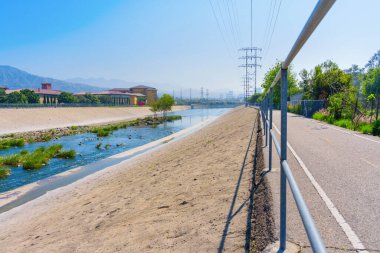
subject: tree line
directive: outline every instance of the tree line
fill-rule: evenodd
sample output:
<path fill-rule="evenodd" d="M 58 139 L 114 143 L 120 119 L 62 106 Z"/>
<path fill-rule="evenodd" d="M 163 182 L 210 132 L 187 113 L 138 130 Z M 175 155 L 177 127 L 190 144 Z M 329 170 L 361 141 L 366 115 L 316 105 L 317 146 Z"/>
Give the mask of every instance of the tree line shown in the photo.
<path fill-rule="evenodd" d="M 40 103 L 40 96 L 32 90 L 28 89 L 24 89 L 7 94 L 3 89 L 0 89 L 0 103 L 19 104 L 36 104 Z M 67 92 L 61 92 L 61 94 L 57 96 L 58 103 L 65 104 L 112 104 L 112 99 L 108 96 L 98 96 L 91 94 L 86 94 L 79 96 L 74 96 L 73 93 Z"/>
<path fill-rule="evenodd" d="M 361 68 L 357 65 L 352 65 L 349 69 L 343 70 L 334 62 L 329 60 L 319 64 L 309 71 L 305 69 L 301 70 L 298 76 L 294 71 L 291 65 L 288 71 L 288 101 L 291 95 L 302 92 L 302 100 L 324 100 L 326 105 L 324 109 L 317 113 L 314 118 L 356 130 L 364 129 L 363 132 L 376 132 L 378 127 L 380 128 L 379 112 L 380 108 L 380 49 L 371 57 L 365 66 Z M 265 75 L 262 86 L 265 94 L 267 92 L 281 66 L 281 62 L 277 62 Z M 278 84 L 274 89 L 274 104 L 278 109 L 280 102 L 280 87 Z M 252 103 L 260 102 L 262 98 L 263 94 L 255 94 L 250 97 L 249 101 Z M 298 108 L 291 108 L 296 112 Z"/>

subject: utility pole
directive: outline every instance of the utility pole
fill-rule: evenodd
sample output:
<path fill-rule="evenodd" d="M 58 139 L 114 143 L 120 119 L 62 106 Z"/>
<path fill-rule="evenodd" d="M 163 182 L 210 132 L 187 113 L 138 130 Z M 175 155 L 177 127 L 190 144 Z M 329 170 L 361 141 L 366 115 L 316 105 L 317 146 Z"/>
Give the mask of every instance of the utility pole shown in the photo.
<path fill-rule="evenodd" d="M 204 91 L 202 86 L 201 89 L 201 103 L 204 99 Z"/>
<path fill-rule="evenodd" d="M 206 100 L 208 103 L 209 97 L 209 90 L 207 88 L 206 93 Z"/>
<path fill-rule="evenodd" d="M 245 47 L 247 48 L 242 48 L 238 51 L 244 51 L 245 55 L 239 58 L 245 60 L 245 64 L 240 65 L 239 67 L 241 67 L 245 68 L 245 78 L 244 87 L 245 101 L 245 105 L 248 106 L 248 98 L 250 91 L 250 86 L 249 82 L 250 78 L 249 77 L 248 68 L 254 68 L 254 76 L 255 80 L 254 87 L 254 92 L 256 95 L 257 89 L 257 67 L 261 67 L 261 66 L 257 61 L 258 59 L 262 59 L 263 58 L 257 54 L 262 51 L 262 49 L 257 47 Z M 251 63 L 248 62 L 250 59 Z"/>
<path fill-rule="evenodd" d="M 182 87 L 180 90 L 180 99 L 182 102 L 183 97 L 182 96 Z"/>
<path fill-rule="evenodd" d="M 190 105 L 192 102 L 192 89 L 190 87 L 190 96 L 189 94 Z"/>

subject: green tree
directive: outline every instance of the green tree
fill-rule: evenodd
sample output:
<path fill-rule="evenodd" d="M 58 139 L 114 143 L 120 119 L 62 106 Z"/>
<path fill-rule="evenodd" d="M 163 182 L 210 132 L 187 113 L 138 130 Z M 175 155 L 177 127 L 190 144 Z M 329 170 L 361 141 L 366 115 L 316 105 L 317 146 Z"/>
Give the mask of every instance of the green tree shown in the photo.
<path fill-rule="evenodd" d="M 77 103 L 77 99 L 72 93 L 66 92 L 61 92 L 61 93 L 58 97 L 58 102 L 61 103 L 65 103 L 69 104 L 73 103 Z"/>
<path fill-rule="evenodd" d="M 262 95 L 261 93 L 257 93 L 252 95 L 248 98 L 248 102 L 251 104 L 253 104 L 261 102 L 260 98 Z"/>
<path fill-rule="evenodd" d="M 369 70 L 376 68 L 379 68 L 380 66 L 380 50 L 376 52 L 371 58 L 366 65 L 366 68 Z"/>
<path fill-rule="evenodd" d="M 36 94 L 33 90 L 27 89 L 23 89 L 19 92 L 22 93 L 27 98 L 27 102 L 31 104 L 34 104 L 39 103 L 40 98 L 38 94 Z"/>
<path fill-rule="evenodd" d="M 1 89 L 0 90 L 0 103 L 6 103 L 7 101 L 7 96 L 5 90 Z"/>
<path fill-rule="evenodd" d="M 275 66 L 274 66 L 266 73 L 264 79 L 264 83 L 261 85 L 264 89 L 264 94 L 268 91 L 279 70 L 281 69 L 281 63 L 277 62 Z M 288 72 L 288 98 L 292 95 L 300 91 L 298 87 L 297 84 L 296 74 L 293 72 L 291 67 L 289 67 Z M 274 89 L 273 97 L 273 101 L 276 106 L 279 106 L 280 102 L 280 85 L 276 85 Z"/>
<path fill-rule="evenodd" d="M 373 109 L 374 105 L 374 101 L 376 100 L 376 96 L 374 94 L 370 94 L 367 98 L 367 100 L 370 104 L 371 105 L 370 110 L 370 122 L 372 122 Z"/>
<path fill-rule="evenodd" d="M 159 104 L 160 111 L 163 111 L 164 117 L 166 117 L 167 112 L 172 110 L 172 106 L 175 104 L 175 100 L 174 99 L 171 95 L 167 94 L 163 94 L 159 100 L 158 102 Z"/>
<path fill-rule="evenodd" d="M 112 97 L 104 95 L 100 96 L 99 95 L 99 99 L 101 104 L 112 104 L 113 102 L 113 101 Z"/>
<path fill-rule="evenodd" d="M 152 111 L 153 112 L 155 117 L 157 116 L 157 111 L 158 113 L 161 109 L 160 101 L 158 100 L 156 101 L 151 102 L 149 106 L 150 106 L 150 111 Z"/>
<path fill-rule="evenodd" d="M 20 92 L 16 91 L 11 93 L 7 96 L 7 101 L 8 103 L 17 104 L 27 104 L 28 102 L 28 100 L 26 96 Z"/>
<path fill-rule="evenodd" d="M 362 91 L 363 95 L 367 97 L 371 94 L 373 94 L 376 98 L 377 103 L 376 108 L 376 120 L 378 119 L 380 103 L 380 67 L 369 70 L 363 77 L 362 80 Z"/>
<path fill-rule="evenodd" d="M 301 82 L 305 93 L 304 97 L 308 99 L 327 99 L 331 95 L 349 90 L 353 87 L 351 82 L 352 78 L 350 74 L 345 73 L 344 71 L 339 68 L 337 64 L 329 60 L 318 65 L 311 71 L 306 75 L 304 69 L 301 77 L 302 81 Z"/>
<path fill-rule="evenodd" d="M 100 101 L 98 97 L 92 94 L 84 94 L 86 95 L 79 96 L 78 99 L 78 103 L 89 104 L 100 104 Z"/>

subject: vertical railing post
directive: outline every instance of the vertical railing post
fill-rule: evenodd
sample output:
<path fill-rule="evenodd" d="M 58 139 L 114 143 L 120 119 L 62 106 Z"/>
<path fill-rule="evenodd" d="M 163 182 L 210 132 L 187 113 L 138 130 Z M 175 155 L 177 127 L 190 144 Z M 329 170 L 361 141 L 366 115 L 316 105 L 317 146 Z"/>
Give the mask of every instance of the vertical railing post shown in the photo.
<path fill-rule="evenodd" d="M 267 100 L 266 98 L 267 103 L 266 112 L 266 120 L 268 121 L 269 104 L 270 96 L 271 95 L 267 95 Z M 267 122 L 266 128 L 267 136 L 266 134 L 265 146 L 269 145 L 268 144 L 268 136 L 270 135 L 269 130 L 269 126 L 267 121 L 266 124 Z"/>
<path fill-rule="evenodd" d="M 270 88 L 269 97 L 269 129 L 268 133 L 269 135 L 269 171 L 273 170 L 272 169 L 272 137 L 271 133 L 273 121 L 273 88 Z"/>
<path fill-rule="evenodd" d="M 281 175 L 280 188 L 281 186 L 280 193 L 280 250 L 286 250 L 286 219 L 287 214 L 286 191 L 287 181 L 282 162 L 287 159 L 287 91 L 288 87 L 287 74 L 287 69 L 281 69 L 281 158 L 280 156 L 281 164 Z"/>

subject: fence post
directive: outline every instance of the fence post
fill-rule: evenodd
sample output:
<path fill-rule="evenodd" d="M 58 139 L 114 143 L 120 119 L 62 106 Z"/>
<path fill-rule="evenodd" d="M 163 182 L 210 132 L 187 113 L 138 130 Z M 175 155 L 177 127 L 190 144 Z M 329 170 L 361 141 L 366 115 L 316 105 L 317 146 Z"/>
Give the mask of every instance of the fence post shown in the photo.
<path fill-rule="evenodd" d="M 269 130 L 269 126 L 267 121 L 266 124 L 267 122 L 266 127 L 266 131 L 267 133 L 265 141 L 265 146 L 269 145 L 268 144 L 268 135 L 270 135 Z M 266 120 L 268 120 L 268 116 L 269 106 L 270 95 L 268 95 L 266 101 L 267 101 L 266 104 L 267 102 L 266 113 L 265 111 L 266 115 Z"/>
<path fill-rule="evenodd" d="M 273 122 L 273 88 L 270 88 L 269 97 L 269 132 L 268 130 L 269 138 L 269 171 L 273 170 L 272 169 L 272 137 L 271 133 Z"/>
<path fill-rule="evenodd" d="M 288 86 L 287 73 L 287 69 L 281 69 L 281 158 L 280 156 L 281 164 L 281 175 L 280 188 L 281 186 L 280 193 L 280 250 L 286 250 L 286 221 L 287 215 L 286 191 L 287 184 L 286 186 L 287 181 L 282 162 L 287 159 L 287 92 Z"/>

